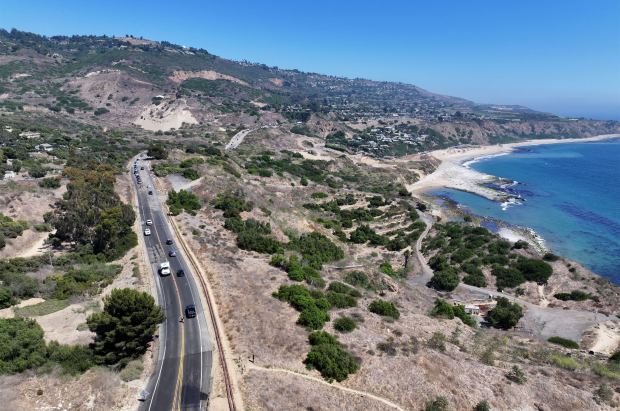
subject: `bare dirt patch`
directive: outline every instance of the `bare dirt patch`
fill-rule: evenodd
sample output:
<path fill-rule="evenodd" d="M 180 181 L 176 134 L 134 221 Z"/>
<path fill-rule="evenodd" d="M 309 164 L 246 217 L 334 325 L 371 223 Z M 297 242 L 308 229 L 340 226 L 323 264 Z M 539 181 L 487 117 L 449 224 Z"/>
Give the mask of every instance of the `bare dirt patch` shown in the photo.
<path fill-rule="evenodd" d="M 191 78 L 200 78 L 208 80 L 216 80 L 220 79 L 229 81 L 246 86 L 250 86 L 248 83 L 235 77 L 217 72 L 212 70 L 204 70 L 200 71 L 176 71 L 168 78 L 176 83 L 180 83 Z"/>

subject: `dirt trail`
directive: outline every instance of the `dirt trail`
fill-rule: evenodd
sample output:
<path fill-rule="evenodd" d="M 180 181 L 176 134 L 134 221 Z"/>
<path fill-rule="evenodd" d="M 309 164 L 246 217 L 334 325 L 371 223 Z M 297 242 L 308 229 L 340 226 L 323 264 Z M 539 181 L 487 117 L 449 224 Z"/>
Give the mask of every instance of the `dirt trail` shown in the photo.
<path fill-rule="evenodd" d="M 347 392 L 352 394 L 361 395 L 361 396 L 371 398 L 397 410 L 404 411 L 404 408 L 386 399 L 364 391 L 361 391 L 345 387 L 337 383 L 330 383 L 320 378 L 315 377 L 289 370 L 280 368 L 270 368 L 262 367 L 248 362 L 247 368 L 264 372 L 281 373 L 286 373 L 328 386 L 332 388 Z"/>

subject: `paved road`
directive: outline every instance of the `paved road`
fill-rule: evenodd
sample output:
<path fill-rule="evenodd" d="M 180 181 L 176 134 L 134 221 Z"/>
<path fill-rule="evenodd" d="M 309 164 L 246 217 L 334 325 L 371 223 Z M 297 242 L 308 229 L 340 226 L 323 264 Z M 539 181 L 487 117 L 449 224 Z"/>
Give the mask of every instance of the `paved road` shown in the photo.
<path fill-rule="evenodd" d="M 139 409 L 147 411 L 190 410 L 204 410 L 207 406 L 211 387 L 212 347 L 208 332 L 205 314 L 201 302 L 199 289 L 196 285 L 192 272 L 183 255 L 163 212 L 160 197 L 154 187 L 147 161 L 140 159 L 137 162 L 138 175 L 142 178 L 142 184 L 138 184 L 131 165 L 130 172 L 138 193 L 139 216 L 142 230 L 138 235 L 143 235 L 149 260 L 156 283 L 159 303 L 167 319 L 160 327 L 158 360 L 153 373 L 146 388 L 148 396 Z M 197 313 L 196 318 L 179 320 L 188 304 L 195 304 Z M 159 263 L 167 260 L 170 262 L 172 274 L 168 276 L 158 275 Z M 148 220 L 152 220 L 151 235 L 144 236 L 145 223 Z M 177 257 L 168 257 L 169 250 L 176 250 Z M 174 245 L 165 245 L 168 239 L 173 239 Z M 182 269 L 185 273 L 182 277 L 176 274 Z M 153 194 L 149 195 L 148 190 L 152 190 Z"/>
<path fill-rule="evenodd" d="M 468 285 L 461 282 L 453 294 L 458 294 L 462 300 L 464 296 L 469 299 L 486 299 L 490 297 L 504 297 L 525 307 L 526 309 L 523 317 L 519 324 L 522 330 L 530 333 L 531 335 L 546 339 L 552 336 L 559 336 L 570 339 L 580 341 L 584 331 L 596 324 L 607 321 L 617 321 L 616 317 L 585 310 L 571 309 L 565 310 L 561 308 L 543 307 L 506 293 Z M 433 223 L 433 218 L 420 212 L 422 220 L 427 224 L 427 229 L 421 234 L 416 243 L 415 251 L 416 257 L 421 267 L 421 274 L 411 277 L 408 281 L 415 284 L 426 285 L 433 276 L 433 271 L 428 265 L 426 260 L 421 251 L 422 241 L 428 235 Z"/>

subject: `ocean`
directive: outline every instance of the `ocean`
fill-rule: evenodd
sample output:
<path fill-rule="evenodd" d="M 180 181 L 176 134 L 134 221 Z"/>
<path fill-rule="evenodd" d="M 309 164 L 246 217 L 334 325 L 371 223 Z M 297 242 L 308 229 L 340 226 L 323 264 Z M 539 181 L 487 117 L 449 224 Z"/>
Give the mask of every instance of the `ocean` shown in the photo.
<path fill-rule="evenodd" d="M 505 221 L 510 224 L 533 229 L 544 241 L 544 245 L 554 253 L 565 256 L 578 262 L 615 283 L 620 285 L 620 139 L 606 141 L 558 144 L 522 147 L 509 154 L 473 161 L 468 166 L 481 172 L 518 182 L 505 190 L 522 198 L 517 204 L 501 204 L 469 193 L 448 189 L 434 190 L 430 194 L 447 197 L 456 202 L 472 213 Z"/>

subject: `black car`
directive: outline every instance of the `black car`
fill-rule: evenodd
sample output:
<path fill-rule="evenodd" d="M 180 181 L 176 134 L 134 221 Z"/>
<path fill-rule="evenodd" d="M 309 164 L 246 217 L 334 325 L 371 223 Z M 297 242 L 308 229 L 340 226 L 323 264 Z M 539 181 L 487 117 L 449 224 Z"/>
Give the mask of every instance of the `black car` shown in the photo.
<path fill-rule="evenodd" d="M 144 170 L 144 167 L 139 168 L 142 170 Z"/>
<path fill-rule="evenodd" d="M 167 239 L 166 242 L 167 245 L 171 245 L 173 244 L 173 240 L 169 239 Z"/>
<path fill-rule="evenodd" d="M 187 305 L 185 309 L 185 313 L 187 318 L 193 318 L 197 316 L 195 305 L 191 304 L 189 305 Z"/>
<path fill-rule="evenodd" d="M 153 191 L 151 190 L 149 190 L 148 193 L 149 195 L 153 195 Z"/>
<path fill-rule="evenodd" d="M 168 256 L 171 257 L 176 257 L 176 255 L 177 255 L 175 250 L 171 250 L 170 252 L 169 250 Z"/>
<path fill-rule="evenodd" d="M 181 269 L 177 271 L 177 276 L 179 277 L 183 277 L 185 274 L 183 269 Z"/>

